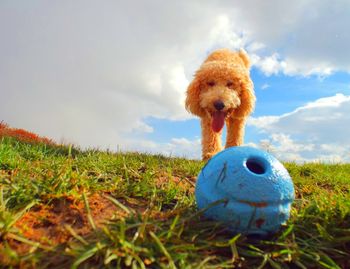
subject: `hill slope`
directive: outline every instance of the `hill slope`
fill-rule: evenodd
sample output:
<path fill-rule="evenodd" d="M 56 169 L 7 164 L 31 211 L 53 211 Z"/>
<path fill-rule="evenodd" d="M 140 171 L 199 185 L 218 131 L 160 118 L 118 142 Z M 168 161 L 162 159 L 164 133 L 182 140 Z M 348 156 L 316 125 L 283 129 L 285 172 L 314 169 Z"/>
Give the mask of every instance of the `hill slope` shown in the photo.
<path fill-rule="evenodd" d="M 129 268 L 231 268 L 238 266 L 245 268 L 331 268 L 350 268 L 350 165 L 296 164 L 285 164 L 295 183 L 297 196 L 289 223 L 277 234 L 270 239 L 249 238 L 228 233 L 222 225 L 204 220 L 196 210 L 193 192 L 195 179 L 204 163 L 196 161 L 135 153 L 115 153 L 95 151 L 82 151 L 73 147 L 61 146 L 41 140 L 29 141 L 14 136 L 2 135 L 0 141 L 0 260 L 2 265 L 26 268 L 78 268 Z"/>

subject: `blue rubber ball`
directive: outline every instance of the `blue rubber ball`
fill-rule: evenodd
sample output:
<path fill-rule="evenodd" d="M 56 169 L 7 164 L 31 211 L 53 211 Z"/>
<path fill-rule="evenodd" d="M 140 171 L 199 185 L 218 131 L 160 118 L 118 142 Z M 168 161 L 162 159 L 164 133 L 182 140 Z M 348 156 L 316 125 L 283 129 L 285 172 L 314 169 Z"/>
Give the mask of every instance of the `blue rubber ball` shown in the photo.
<path fill-rule="evenodd" d="M 212 157 L 201 171 L 198 177 L 195 191 L 195 195 L 198 208 L 205 210 L 204 215 L 209 218 L 225 223 L 231 231 L 247 234 L 256 234 L 265 235 L 277 232 L 283 223 L 287 221 L 290 215 L 291 205 L 295 197 L 293 183 L 289 174 L 285 168 L 277 159 L 267 152 L 251 147 L 231 147 L 219 153 Z"/>

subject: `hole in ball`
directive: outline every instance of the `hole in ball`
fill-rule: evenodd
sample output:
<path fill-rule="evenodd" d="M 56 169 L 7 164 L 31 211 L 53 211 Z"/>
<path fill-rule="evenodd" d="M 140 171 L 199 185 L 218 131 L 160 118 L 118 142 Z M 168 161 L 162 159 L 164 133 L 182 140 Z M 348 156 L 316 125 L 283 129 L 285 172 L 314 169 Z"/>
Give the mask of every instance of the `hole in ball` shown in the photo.
<path fill-rule="evenodd" d="M 266 172 L 266 168 L 263 162 L 259 160 L 253 158 L 246 160 L 246 165 L 249 171 L 255 174 L 264 174 Z"/>

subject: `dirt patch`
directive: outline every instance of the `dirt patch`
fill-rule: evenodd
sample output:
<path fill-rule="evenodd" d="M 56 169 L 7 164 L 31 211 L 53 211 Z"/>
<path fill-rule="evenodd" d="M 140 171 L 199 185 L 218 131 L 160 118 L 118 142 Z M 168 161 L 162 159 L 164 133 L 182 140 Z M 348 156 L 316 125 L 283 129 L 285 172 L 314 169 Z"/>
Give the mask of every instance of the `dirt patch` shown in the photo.
<path fill-rule="evenodd" d="M 83 199 L 78 199 L 68 196 L 62 196 L 60 197 L 48 197 L 44 199 L 49 201 L 47 204 L 37 205 L 23 215 L 15 224 L 15 226 L 23 237 L 34 242 L 38 242 L 45 246 L 55 246 L 59 244 L 65 243 L 73 237 L 72 230 L 79 236 L 84 236 L 94 230 L 89 222 L 86 208 Z M 97 228 L 102 227 L 107 220 L 127 217 L 127 213 L 119 207 L 118 207 L 102 194 L 94 194 L 88 198 L 89 206 L 92 218 Z M 9 242 L 11 247 L 15 249 L 18 253 L 23 254 L 29 251 L 31 246 L 10 238 Z M 143 210 L 142 205 L 134 205 L 128 201 L 122 201 L 123 204 L 135 210 Z"/>
<path fill-rule="evenodd" d="M 195 187 L 196 178 L 195 177 L 189 178 L 184 177 L 180 177 L 164 174 L 160 174 L 156 179 L 155 183 L 158 188 L 163 188 L 171 182 L 175 183 L 180 189 L 189 193 L 194 193 Z"/>

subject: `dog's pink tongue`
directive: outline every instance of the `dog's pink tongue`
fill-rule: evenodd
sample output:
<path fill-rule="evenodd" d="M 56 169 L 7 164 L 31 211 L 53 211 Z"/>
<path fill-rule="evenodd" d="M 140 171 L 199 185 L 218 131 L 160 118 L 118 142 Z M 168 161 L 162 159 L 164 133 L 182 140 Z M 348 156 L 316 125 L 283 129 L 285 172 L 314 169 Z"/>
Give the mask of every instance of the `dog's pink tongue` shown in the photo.
<path fill-rule="evenodd" d="M 225 119 L 225 113 L 220 111 L 216 111 L 215 113 L 214 111 L 212 122 L 212 128 L 214 132 L 220 132 L 224 125 Z"/>

